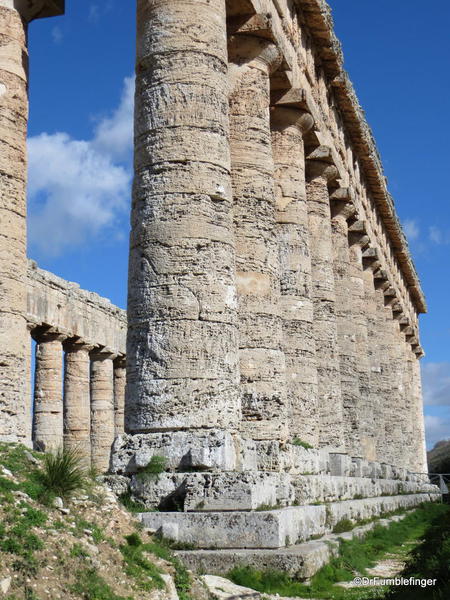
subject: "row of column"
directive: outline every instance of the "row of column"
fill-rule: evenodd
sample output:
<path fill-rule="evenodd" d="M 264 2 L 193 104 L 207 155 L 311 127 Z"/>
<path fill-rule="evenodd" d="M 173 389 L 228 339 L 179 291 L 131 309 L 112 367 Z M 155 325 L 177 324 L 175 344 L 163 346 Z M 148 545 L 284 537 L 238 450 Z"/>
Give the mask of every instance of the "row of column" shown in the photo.
<path fill-rule="evenodd" d="M 33 427 L 33 442 L 36 448 L 47 450 L 61 448 L 77 449 L 94 469 L 100 472 L 106 471 L 109 465 L 110 452 L 115 436 L 124 432 L 125 360 L 106 350 L 100 350 L 80 342 L 64 341 L 64 336 L 56 333 L 41 333 L 36 338 L 36 352 Z"/>
<path fill-rule="evenodd" d="M 338 173 L 329 154 L 309 148 L 306 159 L 303 136 L 313 125 L 312 117 L 293 102 L 271 107 L 271 76 L 283 62 L 277 45 L 256 31 L 227 38 L 225 4 L 222 0 L 197 1 L 195 15 L 189 2 L 138 1 L 138 40 L 135 139 L 136 156 L 130 257 L 128 358 L 129 362 L 126 417 L 129 432 L 216 427 L 258 440 L 285 440 L 296 436 L 315 445 L 370 458 L 403 457 L 398 448 L 409 439 L 410 425 L 398 426 L 386 418 L 388 405 L 394 402 L 400 415 L 410 424 L 412 411 L 404 392 L 398 392 L 393 371 L 406 363 L 401 337 L 394 339 L 395 324 L 383 290 L 375 285 L 373 263 L 364 258 L 369 241 L 358 221 L 350 192 L 337 186 Z"/>

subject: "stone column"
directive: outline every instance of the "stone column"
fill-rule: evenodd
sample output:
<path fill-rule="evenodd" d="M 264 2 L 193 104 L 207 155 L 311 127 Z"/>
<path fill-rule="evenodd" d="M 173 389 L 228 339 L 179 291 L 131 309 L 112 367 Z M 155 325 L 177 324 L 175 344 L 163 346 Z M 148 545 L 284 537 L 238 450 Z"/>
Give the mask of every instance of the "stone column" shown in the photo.
<path fill-rule="evenodd" d="M 94 350 L 91 354 L 91 378 L 90 382 L 91 398 L 91 453 L 92 467 L 101 474 L 108 470 L 112 445 L 114 441 L 115 424 L 114 409 L 114 387 L 113 362 L 114 354 L 104 349 L 102 350 Z"/>
<path fill-rule="evenodd" d="M 361 408 L 359 416 L 361 423 L 361 444 L 362 456 L 369 461 L 376 461 L 376 433 L 378 426 L 376 420 L 379 416 L 374 412 L 377 405 L 377 398 L 372 396 L 370 386 L 370 356 L 373 355 L 374 349 L 369 342 L 369 319 L 373 316 L 375 299 L 372 274 L 370 273 L 371 283 L 371 293 L 369 287 L 366 291 L 362 253 L 369 241 L 363 221 L 355 221 L 349 226 L 348 239 L 349 243 L 350 277 L 351 285 L 350 296 L 353 308 L 351 317 L 354 324 L 357 358 L 355 366 L 358 374 L 360 403 Z"/>
<path fill-rule="evenodd" d="M 413 374 L 412 381 L 414 393 L 413 402 L 413 418 L 416 426 L 414 431 L 415 449 L 415 460 L 412 466 L 413 467 L 413 471 L 421 473 L 428 473 L 425 433 L 422 390 L 420 364 L 420 355 L 415 358 L 417 359 L 413 360 L 412 367 Z"/>
<path fill-rule="evenodd" d="M 27 414 L 26 385 L 27 368 L 28 338 L 26 319 L 26 280 L 27 268 L 26 245 L 26 190 L 27 168 L 26 145 L 28 110 L 28 67 L 27 24 L 32 18 L 62 13 L 57 7 L 64 3 L 57 1 L 52 3 L 41 0 L 22 2 L 15 0 L 0 0 L 0 222 L 1 226 L 0 245 L 0 440 L 30 443 L 27 424 L 30 418 Z"/>
<path fill-rule="evenodd" d="M 339 366 L 342 398 L 345 446 L 346 452 L 353 457 L 364 457 L 362 446 L 364 435 L 362 402 L 359 377 L 359 369 L 358 364 L 360 359 L 358 341 L 358 323 L 355 318 L 358 313 L 357 298 L 354 297 L 354 285 L 352 279 L 352 273 L 348 235 L 348 219 L 355 214 L 355 208 L 350 199 L 350 193 L 348 189 L 340 188 L 332 196 L 332 231 L 333 253 L 333 267 L 336 297 L 336 315 L 339 355 Z"/>
<path fill-rule="evenodd" d="M 237 358 L 236 296 L 232 226 L 232 204 L 230 175 L 226 27 L 225 0 L 138 0 L 135 129 L 135 166 L 129 272 L 126 412 L 127 432 L 142 432 L 181 429 L 214 428 L 237 431 L 240 420 L 239 376 Z"/>
<path fill-rule="evenodd" d="M 398 361 L 395 354 L 396 346 L 392 323 L 393 318 L 391 309 L 385 305 L 385 284 L 377 282 L 375 292 L 377 304 L 377 322 L 380 371 L 380 388 L 379 393 L 382 404 L 384 417 L 384 438 L 383 445 L 379 447 L 379 461 L 397 465 L 399 456 L 398 433 L 401 428 L 401 400 L 398 387 L 400 374 L 398 367 Z"/>
<path fill-rule="evenodd" d="M 125 357 L 121 356 L 114 361 L 114 422 L 115 436 L 119 435 L 124 433 L 124 416 L 125 398 L 126 376 L 126 361 Z"/>
<path fill-rule="evenodd" d="M 378 269 L 379 264 L 364 257 L 366 250 L 362 251 L 364 287 L 364 300 L 367 323 L 368 336 L 367 337 L 369 368 L 369 401 L 373 412 L 374 441 L 376 460 L 380 462 L 386 462 L 385 449 L 385 421 L 388 416 L 385 411 L 382 364 L 386 352 L 384 324 L 380 319 L 374 277 L 374 270 Z"/>
<path fill-rule="evenodd" d="M 79 342 L 64 343 L 65 357 L 64 388 L 64 448 L 77 449 L 85 458 L 86 464 L 90 465 L 91 461 L 90 422 L 90 360 L 89 353 L 92 347 Z"/>
<path fill-rule="evenodd" d="M 280 303 L 283 328 L 282 347 L 286 361 L 286 374 L 289 414 L 290 436 L 305 441 L 315 447 L 318 447 L 317 406 L 317 373 L 313 327 L 313 308 L 311 294 L 312 283 L 311 276 L 311 262 L 305 180 L 305 162 L 303 136 L 313 125 L 313 119 L 310 114 L 300 109 L 276 107 L 271 112 L 272 132 L 272 144 L 275 167 L 275 213 L 280 265 L 281 295 Z"/>
<path fill-rule="evenodd" d="M 282 349 L 282 322 L 280 314 L 280 270 L 277 237 L 275 226 L 274 169 L 271 143 L 270 118 L 270 73 L 280 65 L 280 53 L 271 41 L 250 36 L 238 35 L 231 38 L 229 43 L 230 131 L 236 251 L 236 267 L 239 313 L 239 347 L 243 419 L 241 431 L 244 436 L 259 440 L 288 440 L 288 411 L 286 401 L 285 358 Z"/>
<path fill-rule="evenodd" d="M 65 337 L 57 333 L 48 332 L 37 335 L 35 370 L 33 437 L 34 448 L 45 451 L 63 448 L 63 354 L 62 341 Z"/>
<path fill-rule="evenodd" d="M 313 327 L 316 349 L 318 377 L 318 403 L 319 445 L 337 451 L 342 451 L 344 447 L 343 409 L 342 403 L 335 305 L 336 300 L 333 267 L 333 256 L 330 207 L 328 184 L 337 177 L 337 170 L 335 166 L 321 161 L 307 160 L 307 195 L 312 267 Z"/>

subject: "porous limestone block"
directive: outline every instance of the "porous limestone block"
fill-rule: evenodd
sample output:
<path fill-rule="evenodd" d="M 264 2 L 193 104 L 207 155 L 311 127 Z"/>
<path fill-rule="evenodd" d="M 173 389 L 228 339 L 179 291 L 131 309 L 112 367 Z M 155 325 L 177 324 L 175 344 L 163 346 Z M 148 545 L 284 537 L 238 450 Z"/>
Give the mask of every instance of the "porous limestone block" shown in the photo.
<path fill-rule="evenodd" d="M 441 497 L 438 493 L 432 494 L 422 493 L 389 497 L 380 497 L 336 502 L 324 505 L 288 507 L 276 510 L 249 512 L 238 511 L 234 512 L 161 512 L 140 513 L 139 518 L 144 526 L 162 532 L 162 527 L 166 531 L 170 528 L 174 531 L 172 540 L 183 543 L 195 544 L 198 548 L 280 548 L 303 542 L 314 536 L 330 533 L 335 525 L 345 518 L 355 522 L 376 517 L 403 508 L 412 508 L 424 502 L 436 500 Z"/>
<path fill-rule="evenodd" d="M 352 469 L 352 461 L 351 457 L 345 454 L 339 453 L 330 453 L 330 471 L 331 475 L 340 476 L 350 476 Z"/>
<path fill-rule="evenodd" d="M 236 465 L 236 452 L 234 442 L 230 433 L 220 430 L 206 430 L 163 432 L 129 435 L 125 434 L 116 438 L 113 448 L 111 463 L 111 472 L 119 474 L 128 473 L 135 473 L 146 466 L 153 456 L 163 456 L 166 460 L 168 469 L 184 469 L 194 468 L 206 470 L 218 470 L 229 471 L 234 469 Z"/>
<path fill-rule="evenodd" d="M 253 510 L 262 507 L 285 506 L 294 501 L 294 491 L 288 474 L 243 472 L 245 473 L 164 473 L 158 476 L 153 476 L 143 473 L 132 476 L 130 488 L 134 499 L 140 502 L 149 508 L 158 508 L 162 510 L 207 511 L 226 511 Z"/>
<path fill-rule="evenodd" d="M 266 442 L 262 441 L 257 443 L 257 466 L 259 471 L 284 471 L 292 474 L 313 473 L 325 473 L 329 471 L 329 457 L 328 452 L 324 449 L 306 449 L 299 445 L 289 444 L 282 445 L 277 442 Z"/>
<path fill-rule="evenodd" d="M 177 537 L 172 537 L 175 541 L 194 544 L 201 548 L 278 548 L 308 539 L 314 535 L 326 533 L 326 511 L 325 506 L 305 506 L 303 507 L 290 507 L 278 510 L 249 512 L 192 512 L 186 513 L 174 512 L 170 513 L 154 512 L 141 514 L 140 518 L 144 526 L 158 530 L 162 527 L 172 526 L 177 532 Z"/>

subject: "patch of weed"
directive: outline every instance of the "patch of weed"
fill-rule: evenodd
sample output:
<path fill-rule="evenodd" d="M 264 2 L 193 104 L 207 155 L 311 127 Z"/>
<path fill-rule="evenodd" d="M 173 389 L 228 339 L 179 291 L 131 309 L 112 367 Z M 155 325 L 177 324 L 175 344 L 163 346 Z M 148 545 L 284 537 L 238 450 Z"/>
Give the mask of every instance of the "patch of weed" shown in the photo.
<path fill-rule="evenodd" d="M 76 583 L 70 586 L 69 587 L 70 591 L 80 596 L 84 600 L 132 600 L 131 597 L 118 596 L 110 587 L 107 583 L 98 573 L 94 568 L 87 568 L 78 571 L 76 574 Z"/>
<path fill-rule="evenodd" d="M 313 446 L 307 442 L 302 440 L 299 438 L 295 438 L 291 441 L 293 445 L 302 447 L 305 449 L 313 449 Z"/>

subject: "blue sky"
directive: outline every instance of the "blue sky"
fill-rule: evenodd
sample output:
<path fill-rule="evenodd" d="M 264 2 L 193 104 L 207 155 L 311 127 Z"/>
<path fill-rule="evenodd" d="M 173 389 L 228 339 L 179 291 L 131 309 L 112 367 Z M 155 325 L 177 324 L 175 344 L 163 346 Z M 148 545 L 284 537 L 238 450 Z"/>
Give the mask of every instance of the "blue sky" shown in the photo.
<path fill-rule="evenodd" d="M 116 304 L 125 308 L 129 208 L 131 179 L 134 40 L 134 2 L 119 0 L 67 0 L 66 17 L 36 21 L 30 26 L 30 47 L 31 65 L 29 146 L 30 154 L 29 217 L 29 254 L 42 267 L 111 299 Z M 427 434 L 429 444 L 450 436 L 450 322 L 447 299 L 450 295 L 449 259 L 450 241 L 450 209 L 447 178 L 450 173 L 450 119 L 449 115 L 450 3 L 446 0 L 435 0 L 432 10 L 424 10 L 422 1 L 394 2 L 390 0 L 331 0 L 337 34 L 343 45 L 346 66 L 375 135 L 398 212 L 404 226 L 429 305 L 429 314 L 421 317 L 422 342 L 428 356 L 422 361 L 425 391 Z"/>

